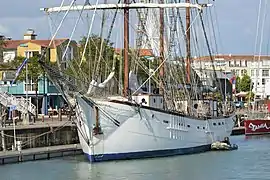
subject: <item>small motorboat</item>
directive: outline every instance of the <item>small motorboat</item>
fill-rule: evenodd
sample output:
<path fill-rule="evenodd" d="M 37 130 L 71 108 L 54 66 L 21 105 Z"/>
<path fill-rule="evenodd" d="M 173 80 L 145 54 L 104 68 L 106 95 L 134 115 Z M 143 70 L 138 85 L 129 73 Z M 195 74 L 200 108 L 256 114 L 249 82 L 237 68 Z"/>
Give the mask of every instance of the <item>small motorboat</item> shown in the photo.
<path fill-rule="evenodd" d="M 226 143 L 218 141 L 211 144 L 211 150 L 216 151 L 226 151 L 237 150 L 238 148 L 239 147 L 235 144 L 232 144 L 230 145 Z"/>

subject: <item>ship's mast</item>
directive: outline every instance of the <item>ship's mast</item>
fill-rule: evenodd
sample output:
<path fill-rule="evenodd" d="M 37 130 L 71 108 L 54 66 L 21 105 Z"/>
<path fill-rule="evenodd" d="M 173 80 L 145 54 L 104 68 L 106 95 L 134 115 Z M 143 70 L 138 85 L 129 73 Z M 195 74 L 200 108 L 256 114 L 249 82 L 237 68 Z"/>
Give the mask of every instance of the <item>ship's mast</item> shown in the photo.
<path fill-rule="evenodd" d="M 160 68 L 159 75 L 160 73 L 160 79 L 159 92 L 162 96 L 164 93 L 164 10 L 162 7 L 160 10 L 160 58 L 159 60 L 162 65 Z M 160 4 L 164 4 L 164 0 L 160 0 Z"/>
<path fill-rule="evenodd" d="M 164 8 L 187 8 L 187 15 L 188 15 L 187 19 L 189 19 L 189 8 L 195 8 L 200 9 L 203 7 L 207 7 L 212 5 L 210 4 L 190 4 L 188 0 L 187 3 L 168 3 L 164 4 L 164 0 L 160 0 L 160 3 L 130 3 L 129 0 L 124 0 L 124 4 L 108 4 L 86 5 L 66 6 L 47 8 L 41 8 L 41 10 L 49 14 L 50 13 L 57 12 L 57 13 L 66 11 L 68 13 L 69 11 L 88 10 L 93 10 L 116 9 L 124 9 L 124 86 L 123 95 L 128 98 L 129 92 L 129 57 L 128 53 L 129 49 L 129 9 L 148 8 L 160 8 L 160 63 L 162 63 L 162 67 L 160 69 L 160 88 L 161 94 L 163 94 L 164 84 L 164 66 L 163 64 L 165 60 L 164 57 Z M 190 46 L 191 45 L 187 45 L 187 52 L 189 52 L 187 56 L 187 73 L 190 74 Z M 188 40 L 190 37 L 189 28 L 187 32 Z M 188 29 L 191 21 L 187 21 L 187 27 Z M 52 43 L 54 36 L 51 41 Z M 55 34 L 56 35 L 57 31 Z M 188 43 L 189 44 L 189 40 Z"/>
<path fill-rule="evenodd" d="M 190 74 L 191 68 L 190 66 L 191 56 L 190 39 L 190 7 L 187 7 L 186 10 L 186 40 L 187 38 L 186 47 L 186 67 L 187 79 L 186 79 L 188 84 L 190 84 Z M 186 3 L 190 3 L 190 0 L 186 0 Z"/>
<path fill-rule="evenodd" d="M 129 8 L 124 8 L 124 93 L 124 97 L 128 97 L 129 87 L 129 58 L 128 54 L 129 46 Z M 124 0 L 124 4 L 128 4 L 129 2 L 129 0 Z"/>

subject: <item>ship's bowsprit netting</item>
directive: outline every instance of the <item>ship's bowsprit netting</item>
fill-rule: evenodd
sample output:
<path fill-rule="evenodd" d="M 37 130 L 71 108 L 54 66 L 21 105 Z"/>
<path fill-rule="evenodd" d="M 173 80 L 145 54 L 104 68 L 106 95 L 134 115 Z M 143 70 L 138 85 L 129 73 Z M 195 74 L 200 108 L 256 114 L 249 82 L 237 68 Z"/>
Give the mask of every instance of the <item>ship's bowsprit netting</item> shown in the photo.
<path fill-rule="evenodd" d="M 69 80 L 70 78 L 66 75 L 62 75 L 58 68 L 53 67 L 47 64 L 43 61 L 39 61 L 40 64 L 43 68 L 51 81 L 62 90 L 64 90 L 70 93 L 73 92 L 79 92 L 79 90 L 77 86 L 75 84 L 73 80 Z"/>

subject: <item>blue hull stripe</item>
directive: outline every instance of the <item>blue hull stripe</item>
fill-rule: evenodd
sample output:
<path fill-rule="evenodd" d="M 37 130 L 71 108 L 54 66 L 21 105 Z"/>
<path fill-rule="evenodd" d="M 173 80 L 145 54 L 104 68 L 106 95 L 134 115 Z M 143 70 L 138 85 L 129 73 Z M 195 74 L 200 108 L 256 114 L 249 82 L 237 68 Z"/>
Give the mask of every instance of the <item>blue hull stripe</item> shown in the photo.
<path fill-rule="evenodd" d="M 86 155 L 90 162 L 96 162 L 114 160 L 125 160 L 132 159 L 147 158 L 160 157 L 164 157 L 178 155 L 190 154 L 199 153 L 203 152 L 210 151 L 211 147 L 211 145 L 204 145 L 200 146 L 187 148 L 183 148 L 166 150 L 160 150 L 148 151 L 138 152 L 122 153 L 108 154 L 92 155 L 86 154 Z"/>

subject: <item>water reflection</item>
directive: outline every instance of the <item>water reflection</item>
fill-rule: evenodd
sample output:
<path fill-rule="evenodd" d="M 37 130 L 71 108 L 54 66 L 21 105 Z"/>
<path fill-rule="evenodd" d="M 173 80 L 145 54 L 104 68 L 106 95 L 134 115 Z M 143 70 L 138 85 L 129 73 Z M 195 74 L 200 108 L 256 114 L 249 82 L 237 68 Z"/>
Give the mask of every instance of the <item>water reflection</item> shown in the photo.
<path fill-rule="evenodd" d="M 88 179 L 103 180 L 112 179 L 122 179 L 135 180 L 139 179 L 143 180 L 156 179 L 154 180 L 175 179 L 182 179 L 184 180 L 189 179 L 193 180 L 208 179 L 216 179 L 217 175 L 225 173 L 225 171 L 227 175 L 228 168 L 226 167 L 235 159 L 235 155 L 231 154 L 228 152 L 219 153 L 221 152 L 207 152 L 209 153 L 195 154 L 196 155 L 177 156 L 165 158 L 159 158 L 139 160 L 119 161 L 106 162 L 102 163 L 90 164 L 87 162 L 82 162 L 78 164 L 76 171 L 78 178 L 76 178 L 81 180 Z M 234 176 L 239 174 L 235 169 L 231 168 L 230 170 Z"/>
<path fill-rule="evenodd" d="M 245 136 L 245 139 L 248 140 L 261 139 L 270 139 L 270 134 L 267 134 L 263 135 L 255 135 Z"/>
<path fill-rule="evenodd" d="M 170 180 L 221 180 L 234 179 L 238 180 L 257 179 L 269 179 L 270 175 L 270 158 L 269 153 L 270 145 L 269 140 L 269 136 L 253 136 L 246 140 L 245 136 L 239 136 L 231 137 L 231 142 L 236 143 L 239 147 L 239 149 L 234 151 L 212 152 L 191 155 L 177 156 L 165 158 L 158 158 L 137 160 L 121 161 L 114 161 L 101 163 L 91 164 L 86 160 L 84 156 L 69 157 L 40 161 L 36 161 L 0 166 L 1 180 L 29 180 L 33 179 L 44 180 L 52 179 L 63 180 L 87 180 L 91 179 L 96 180 L 112 180 L 116 179 L 141 180 L 162 180 L 166 179 Z"/>

